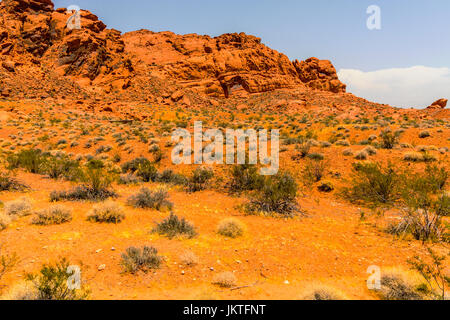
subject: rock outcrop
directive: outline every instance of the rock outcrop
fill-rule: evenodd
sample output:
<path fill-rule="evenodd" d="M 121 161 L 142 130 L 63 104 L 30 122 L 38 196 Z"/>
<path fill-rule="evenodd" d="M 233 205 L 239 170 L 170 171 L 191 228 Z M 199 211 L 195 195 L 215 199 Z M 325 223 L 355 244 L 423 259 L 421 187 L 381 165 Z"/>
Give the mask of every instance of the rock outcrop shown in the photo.
<path fill-rule="evenodd" d="M 109 95 L 124 96 L 144 99 L 157 84 L 165 83 L 166 87 L 163 93 L 153 89 L 152 95 L 159 94 L 163 101 L 192 101 L 183 92 L 187 90 L 204 97 L 232 97 L 236 91 L 241 95 L 266 92 L 281 89 L 309 88 L 336 93 L 344 93 L 346 86 L 339 81 L 335 69 L 329 61 L 312 58 L 301 62 L 297 61 L 291 62 L 287 56 L 264 45 L 260 38 L 242 33 L 225 34 L 217 37 L 202 36 L 194 34 L 178 35 L 171 32 L 156 33 L 146 30 L 135 31 L 122 35 L 120 31 L 110 29 L 92 13 L 83 10 L 79 12 L 80 28 L 69 28 L 68 21 L 75 13 L 64 8 L 55 9 L 51 0 L 3 0 L 0 4 L 0 79 L 3 84 L 1 91 L 13 96 L 33 98 L 60 95 Z M 181 90 L 180 99 L 170 99 L 172 94 Z"/>
<path fill-rule="evenodd" d="M 445 109 L 447 105 L 448 99 L 440 99 L 436 101 L 432 104 L 432 105 L 427 108 L 429 109 Z"/>

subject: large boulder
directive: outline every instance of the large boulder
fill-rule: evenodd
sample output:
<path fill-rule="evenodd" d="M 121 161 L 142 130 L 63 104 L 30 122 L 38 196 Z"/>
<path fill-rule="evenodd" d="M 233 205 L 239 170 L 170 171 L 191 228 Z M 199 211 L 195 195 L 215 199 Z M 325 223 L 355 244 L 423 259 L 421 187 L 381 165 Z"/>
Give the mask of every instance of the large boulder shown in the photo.
<path fill-rule="evenodd" d="M 432 105 L 427 108 L 429 109 L 445 109 L 447 105 L 448 99 L 440 99 L 436 101 L 432 104 Z"/>

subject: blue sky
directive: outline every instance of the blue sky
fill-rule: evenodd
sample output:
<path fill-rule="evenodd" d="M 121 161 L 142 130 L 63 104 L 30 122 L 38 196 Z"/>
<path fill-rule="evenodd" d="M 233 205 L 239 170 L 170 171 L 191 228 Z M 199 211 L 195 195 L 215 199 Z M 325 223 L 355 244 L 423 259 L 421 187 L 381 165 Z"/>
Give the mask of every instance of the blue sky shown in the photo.
<path fill-rule="evenodd" d="M 230 32 L 244 32 L 261 37 L 265 44 L 285 54 L 291 59 L 304 59 L 312 56 L 331 60 L 349 84 L 349 91 L 376 101 L 409 107 L 411 102 L 416 106 L 422 107 L 432 103 L 429 99 L 445 97 L 450 98 L 450 87 L 436 90 L 436 83 L 426 83 L 421 101 L 411 100 L 401 97 L 408 93 L 407 88 L 398 88 L 399 82 L 409 86 L 418 83 L 424 85 L 423 81 L 416 79 L 411 82 L 411 77 L 425 78 L 450 84 L 450 1 L 446 0 L 286 0 L 231 0 L 225 1 L 207 0 L 54 0 L 55 7 L 65 7 L 75 4 L 98 15 L 108 26 L 126 32 L 143 28 L 155 31 L 169 30 L 181 34 L 191 33 L 206 34 L 214 36 Z M 381 30 L 368 30 L 366 23 L 368 16 L 366 10 L 369 5 L 378 5 L 381 9 Z M 380 92 L 381 88 L 391 87 L 389 81 L 397 86 L 398 93 Z M 426 69 L 419 70 L 414 66 L 426 66 Z M 403 71 L 409 79 L 401 79 Z M 379 92 L 372 92 L 374 84 Z M 434 93 L 425 94 L 432 88 Z M 386 74 L 379 72 L 384 70 L 390 71 Z M 415 91 L 420 88 L 408 88 Z"/>

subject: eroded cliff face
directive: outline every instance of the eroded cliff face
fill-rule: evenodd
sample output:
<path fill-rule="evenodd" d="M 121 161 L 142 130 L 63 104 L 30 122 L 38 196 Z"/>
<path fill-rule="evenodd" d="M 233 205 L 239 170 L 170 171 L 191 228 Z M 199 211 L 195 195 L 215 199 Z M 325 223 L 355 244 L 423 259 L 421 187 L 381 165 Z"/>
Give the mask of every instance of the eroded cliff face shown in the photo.
<path fill-rule="evenodd" d="M 75 95 L 98 94 L 135 96 L 143 98 L 150 82 L 165 82 L 171 91 L 190 90 L 204 96 L 231 97 L 235 88 L 241 88 L 250 94 L 272 91 L 278 89 L 291 89 L 305 87 L 338 93 L 345 92 L 345 85 L 339 81 L 335 69 L 329 61 L 312 58 L 301 62 L 297 61 L 291 62 L 288 57 L 262 44 L 261 39 L 244 33 L 225 34 L 215 38 L 193 34 L 180 36 L 170 32 L 155 33 L 144 29 L 122 35 L 120 31 L 110 29 L 95 15 L 87 11 L 80 11 L 81 29 L 68 28 L 67 21 L 74 14 L 65 8 L 55 9 L 51 0 L 4 0 L 0 5 L 1 22 L 0 27 L 0 57 L 1 61 L 0 76 L 3 84 L 1 93 L 5 96 L 36 96 L 52 94 Z"/>
<path fill-rule="evenodd" d="M 169 32 L 156 33 L 144 30 L 124 34 L 124 39 L 128 52 L 132 53 L 134 61 L 138 64 L 152 65 L 162 76 L 167 76 L 183 86 L 191 88 L 208 95 L 218 96 L 222 95 L 231 96 L 233 88 L 238 86 L 243 88 L 250 93 L 257 93 L 270 91 L 283 88 L 295 88 L 301 86 L 309 86 L 314 89 L 336 92 L 345 92 L 345 86 L 338 79 L 336 71 L 329 61 L 325 61 L 312 58 L 302 62 L 291 62 L 288 57 L 262 44 L 260 38 L 244 34 L 225 34 L 215 38 L 191 34 L 182 36 Z"/>

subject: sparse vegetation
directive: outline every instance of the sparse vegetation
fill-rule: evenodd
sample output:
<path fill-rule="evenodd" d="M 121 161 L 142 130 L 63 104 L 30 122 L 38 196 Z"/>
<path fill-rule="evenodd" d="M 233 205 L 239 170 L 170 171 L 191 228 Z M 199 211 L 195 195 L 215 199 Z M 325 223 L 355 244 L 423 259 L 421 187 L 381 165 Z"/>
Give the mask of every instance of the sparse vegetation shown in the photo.
<path fill-rule="evenodd" d="M 71 210 L 65 207 L 58 205 L 54 205 L 36 214 L 32 221 L 32 224 L 39 225 L 57 225 L 69 222 L 72 220 L 72 214 Z"/>
<path fill-rule="evenodd" d="M 223 220 L 219 223 L 217 232 L 221 235 L 226 237 L 235 238 L 242 236 L 244 231 L 244 227 L 242 223 L 238 220 L 231 218 Z"/>
<path fill-rule="evenodd" d="M 170 210 L 173 208 L 173 204 L 168 200 L 169 194 L 164 188 L 160 188 L 154 191 L 144 187 L 135 195 L 131 196 L 128 200 L 128 205 L 132 206 L 136 208 L 161 210 L 166 209 Z"/>
<path fill-rule="evenodd" d="M 87 219 L 92 222 L 105 223 L 112 223 L 116 224 L 121 222 L 125 219 L 125 215 L 124 211 L 122 207 L 116 203 L 112 201 L 108 201 L 108 202 L 95 205 L 89 213 Z"/>
<path fill-rule="evenodd" d="M 126 252 L 122 254 L 121 259 L 121 265 L 125 273 L 130 273 L 134 274 L 140 271 L 147 272 L 152 269 L 157 269 L 161 266 L 163 259 L 159 256 L 156 248 L 144 246 L 143 248 L 129 247 Z"/>
<path fill-rule="evenodd" d="M 191 238 L 196 237 L 197 233 L 194 226 L 183 218 L 179 218 L 171 212 L 170 216 L 157 225 L 152 231 L 161 235 L 164 235 L 171 239 L 179 235 L 184 236 Z"/>

